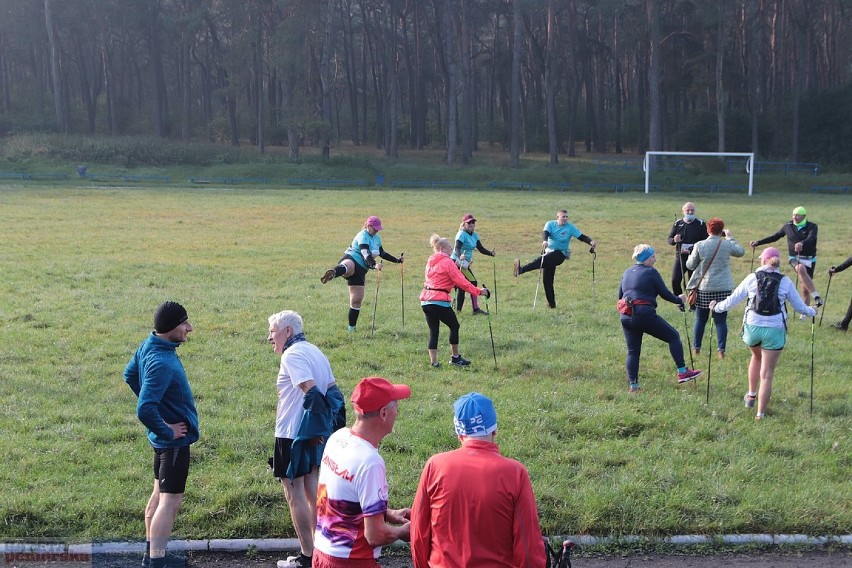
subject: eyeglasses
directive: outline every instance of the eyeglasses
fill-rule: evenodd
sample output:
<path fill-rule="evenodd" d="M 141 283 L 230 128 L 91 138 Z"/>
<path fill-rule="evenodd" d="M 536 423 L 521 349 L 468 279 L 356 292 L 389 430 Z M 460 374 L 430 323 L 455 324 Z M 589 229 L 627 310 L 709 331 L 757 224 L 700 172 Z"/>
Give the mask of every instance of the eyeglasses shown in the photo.
<path fill-rule="evenodd" d="M 468 221 L 467 224 L 474 224 L 477 222 L 475 221 Z"/>

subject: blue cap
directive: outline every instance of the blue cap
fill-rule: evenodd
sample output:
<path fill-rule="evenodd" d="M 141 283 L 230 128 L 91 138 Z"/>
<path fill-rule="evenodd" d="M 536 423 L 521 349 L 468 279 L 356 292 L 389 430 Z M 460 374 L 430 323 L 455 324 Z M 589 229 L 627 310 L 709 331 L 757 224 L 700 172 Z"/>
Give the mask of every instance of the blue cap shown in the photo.
<path fill-rule="evenodd" d="M 454 423 L 456 434 L 460 436 L 478 436 L 487 435 L 497 430 L 497 419 L 494 407 L 490 399 L 478 392 L 471 392 L 459 398 L 454 404 Z"/>

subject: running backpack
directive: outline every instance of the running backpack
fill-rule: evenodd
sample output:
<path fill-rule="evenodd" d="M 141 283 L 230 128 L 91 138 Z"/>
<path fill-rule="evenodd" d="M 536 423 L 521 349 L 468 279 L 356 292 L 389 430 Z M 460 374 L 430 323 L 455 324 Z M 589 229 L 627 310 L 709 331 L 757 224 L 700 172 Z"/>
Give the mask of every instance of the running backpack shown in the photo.
<path fill-rule="evenodd" d="M 778 294 L 780 283 L 783 277 L 781 273 L 762 271 L 756 272 L 757 286 L 757 291 L 755 297 L 753 298 L 751 307 L 754 312 L 760 315 L 767 316 L 778 315 L 782 310 L 782 306 Z"/>

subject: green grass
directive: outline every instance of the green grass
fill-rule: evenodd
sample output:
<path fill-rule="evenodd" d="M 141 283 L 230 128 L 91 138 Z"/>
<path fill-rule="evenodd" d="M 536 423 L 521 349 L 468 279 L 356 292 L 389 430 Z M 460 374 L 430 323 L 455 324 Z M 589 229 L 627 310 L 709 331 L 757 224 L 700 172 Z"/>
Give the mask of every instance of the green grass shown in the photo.
<path fill-rule="evenodd" d="M 634 245 L 646 241 L 661 250 L 658 267 L 667 281 L 672 255 L 664 240 L 686 196 L 530 192 L 231 189 L 122 189 L 8 184 L 0 188 L 0 318 L 0 484 L 0 537 L 137 538 L 143 534 L 142 510 L 151 488 L 151 452 L 134 412 L 136 400 L 121 378 L 123 366 L 150 329 L 154 307 L 166 298 L 186 305 L 196 330 L 179 352 L 197 397 L 203 438 L 194 447 L 189 486 L 175 535 L 184 538 L 293 536 L 282 492 L 266 466 L 273 435 L 277 359 L 265 340 L 268 314 L 290 307 L 304 315 L 307 336 L 327 353 L 346 397 L 361 377 L 377 374 L 412 385 L 412 399 L 403 403 L 395 432 L 381 445 L 389 471 L 392 506 L 410 505 L 422 466 L 431 454 L 455 447 L 450 404 L 462 393 L 477 389 L 495 399 L 500 425 L 498 440 L 504 454 L 521 460 L 531 472 L 545 534 L 643 535 L 753 533 L 845 534 L 851 531 L 849 337 L 828 327 L 842 316 L 852 293 L 852 278 L 845 272 L 833 278 L 824 325 L 815 331 L 815 413 L 808 415 L 812 326 L 792 318 L 767 420 L 756 424 L 742 404 L 748 353 L 738 336 L 742 307 L 731 313 L 728 360 L 712 360 L 711 402 L 705 406 L 706 375 L 695 385 L 677 386 L 666 345 L 647 338 L 642 357 L 642 394 L 627 395 L 623 364 L 625 348 L 614 305 L 618 283 Z M 494 370 L 487 319 L 462 316 L 461 352 L 474 362 L 470 370 L 428 368 L 425 324 L 417 302 L 431 232 L 453 237 L 463 212 L 475 212 L 484 245 L 497 248 L 495 283 L 490 259 L 479 257 L 474 267 L 479 279 L 498 293 L 489 303 L 499 368 Z M 802 203 L 821 228 L 818 290 L 826 292 L 825 268 L 846 259 L 851 238 L 849 196 L 779 194 L 694 196 L 701 217 L 722 216 L 741 243 L 771 234 Z M 358 333 L 346 333 L 347 292 L 341 280 L 322 286 L 318 276 L 335 262 L 369 213 L 383 217 L 385 249 L 404 253 L 405 327 L 402 321 L 401 267 L 388 263 L 382 277 L 374 338 L 369 337 L 377 274 L 370 273 Z M 593 291 L 591 255 L 575 241 L 573 257 L 556 272 L 557 310 L 531 309 L 536 276 L 511 277 L 512 258 L 536 255 L 542 225 L 564 206 L 572 221 L 599 242 Z M 659 312 L 683 333 L 684 316 L 668 303 Z M 731 265 L 737 282 L 750 270 L 749 254 Z M 449 358 L 442 329 L 441 359 Z"/>

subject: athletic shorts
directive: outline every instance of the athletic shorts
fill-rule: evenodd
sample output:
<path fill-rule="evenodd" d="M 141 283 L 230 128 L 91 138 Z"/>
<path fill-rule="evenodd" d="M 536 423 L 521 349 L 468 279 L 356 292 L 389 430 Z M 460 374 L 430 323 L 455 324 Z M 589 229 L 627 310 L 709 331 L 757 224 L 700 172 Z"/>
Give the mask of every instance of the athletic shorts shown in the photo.
<path fill-rule="evenodd" d="M 802 262 L 801 263 L 805 265 L 806 271 L 809 276 L 813 278 L 815 267 L 816 262 L 813 257 L 806 257 L 803 256 L 799 257 L 791 257 L 789 260 L 789 265 L 795 269 L 800 262 L 800 258 Z"/>
<path fill-rule="evenodd" d="M 160 493 L 177 494 L 184 494 L 189 471 L 190 457 L 190 446 L 180 446 L 180 447 L 154 448 L 153 472 L 156 480 L 158 480 Z"/>
<path fill-rule="evenodd" d="M 323 553 L 315 548 L 314 550 L 312 566 L 315 568 L 379 568 L 380 566 L 375 559 L 361 559 L 339 558 Z"/>
<path fill-rule="evenodd" d="M 278 478 L 285 478 L 287 470 L 290 464 L 291 458 L 291 450 L 294 439 L 275 437 L 274 452 L 272 460 L 272 464 L 273 475 Z"/>
<path fill-rule="evenodd" d="M 346 279 L 349 286 L 364 286 L 366 283 L 366 279 L 367 269 L 363 267 L 350 255 L 346 254 L 339 261 L 349 260 L 353 262 L 354 266 L 354 271 L 352 275 L 348 277 L 343 277 Z"/>
<path fill-rule="evenodd" d="M 786 341 L 786 330 L 783 328 L 756 326 L 748 324 L 744 324 L 743 329 L 743 341 L 750 347 L 759 346 L 765 350 L 779 351 L 784 348 Z"/>

